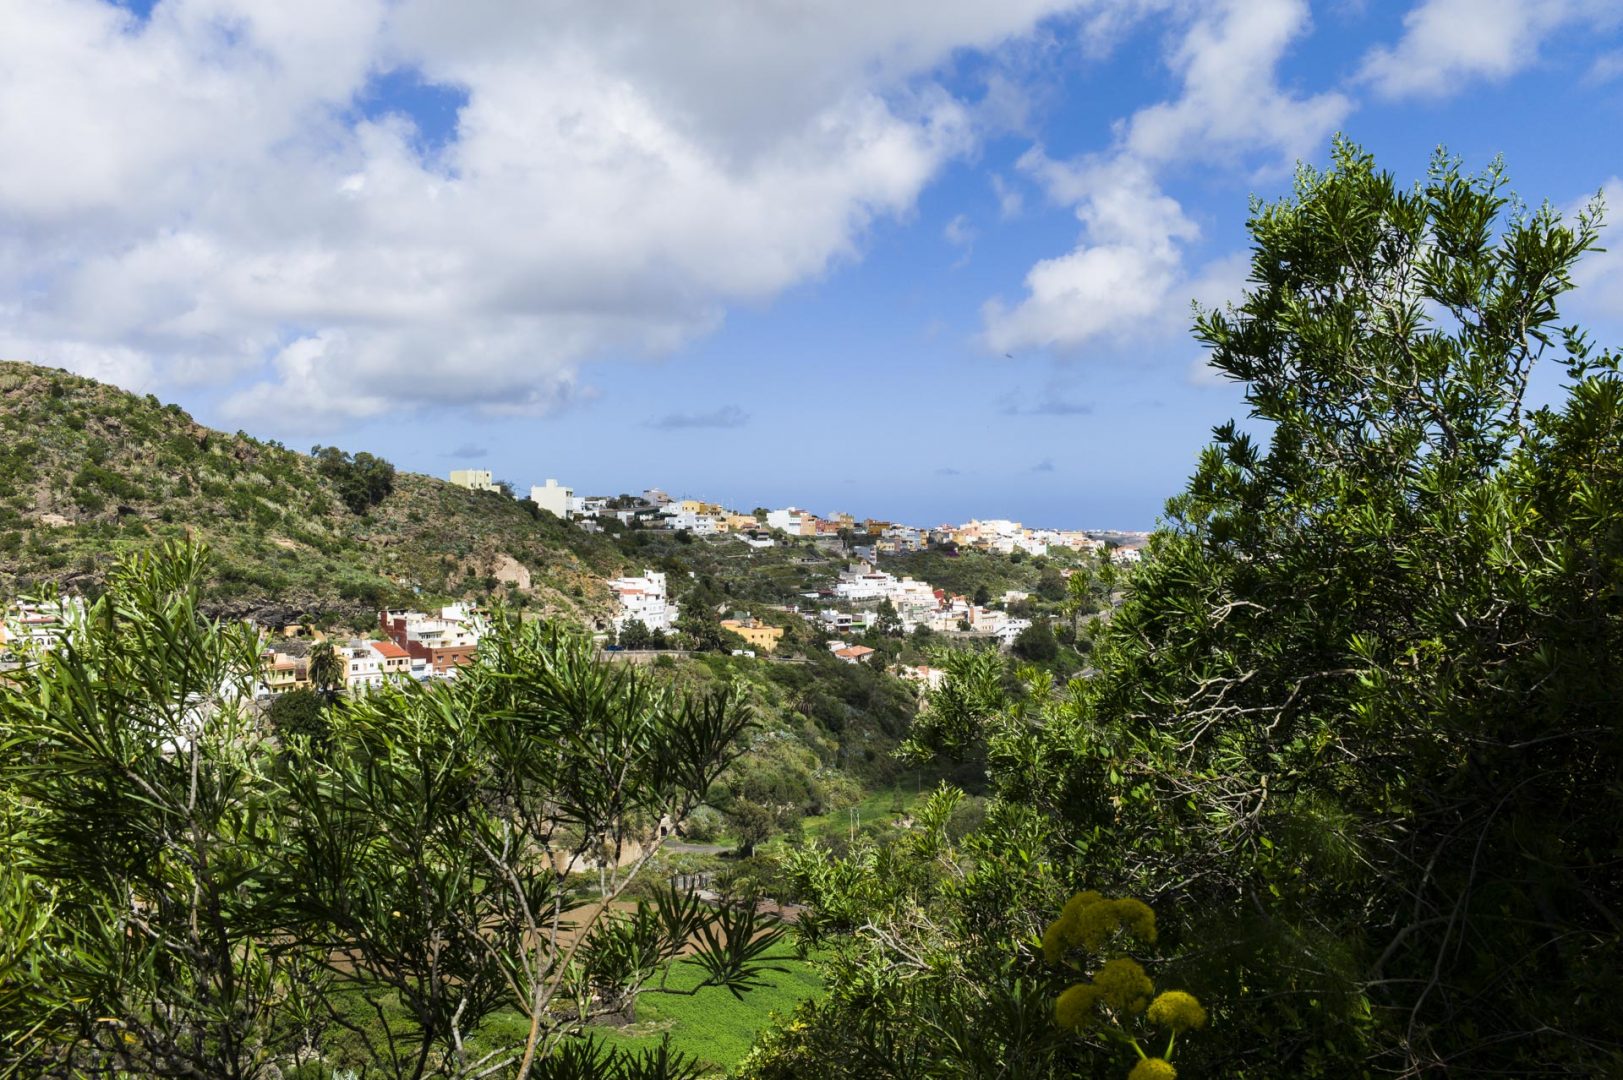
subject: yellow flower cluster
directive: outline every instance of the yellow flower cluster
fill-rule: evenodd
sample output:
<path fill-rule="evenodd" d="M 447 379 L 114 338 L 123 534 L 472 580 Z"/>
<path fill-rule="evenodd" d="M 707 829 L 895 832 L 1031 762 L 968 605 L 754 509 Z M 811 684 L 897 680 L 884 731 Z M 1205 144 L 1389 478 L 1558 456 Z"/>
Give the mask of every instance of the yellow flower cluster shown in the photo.
<path fill-rule="evenodd" d="M 1146 943 L 1154 943 L 1156 936 L 1154 912 L 1142 901 L 1132 898 L 1108 899 L 1092 890 L 1076 894 L 1067 902 L 1060 915 L 1046 930 L 1043 939 L 1044 957 L 1051 963 L 1058 962 L 1068 947 L 1081 946 L 1097 952 L 1119 928 Z"/>
<path fill-rule="evenodd" d="M 1176 1070 L 1169 1060 L 1179 1034 L 1206 1026 L 1208 1017 L 1204 1008 L 1194 996 L 1178 989 L 1157 994 L 1144 968 L 1131 957 L 1118 956 L 1097 967 L 1090 981 L 1071 985 L 1056 998 L 1054 1013 L 1057 1026 L 1074 1031 L 1101 1025 L 1103 1033 L 1131 1045 L 1141 1058 L 1132 1069 L 1127 1080 L 1176 1080 Z M 1156 940 L 1154 911 L 1135 898 L 1107 899 L 1096 891 L 1074 894 L 1043 935 L 1043 951 L 1048 961 L 1082 967 L 1068 951 L 1079 948 L 1094 954 L 1102 952 L 1119 931 L 1148 944 Z M 1134 1032 L 1133 1017 L 1146 1014 L 1149 1021 L 1171 1032 L 1161 1057 L 1150 1057 Z"/>
<path fill-rule="evenodd" d="M 1060 1027 L 1070 1030 L 1076 1030 L 1089 1026 L 1095 1018 L 1093 1008 L 1100 997 L 1100 988 L 1090 983 L 1077 983 L 1068 988 L 1059 995 L 1055 1004 L 1055 1020 Z"/>
<path fill-rule="evenodd" d="M 1206 1011 L 1194 996 L 1183 991 L 1174 990 L 1164 992 L 1157 996 L 1148 1008 L 1148 1019 L 1157 1025 L 1179 1033 L 1204 1027 L 1208 1021 Z"/>
<path fill-rule="evenodd" d="M 1144 1011 L 1148 1007 L 1153 990 L 1153 985 L 1141 965 L 1129 958 L 1119 958 L 1107 961 L 1094 976 L 1094 984 L 1100 988 L 1103 1001 L 1117 1012 L 1126 1015 L 1135 1015 Z"/>
<path fill-rule="evenodd" d="M 1145 1011 L 1154 987 L 1141 965 L 1129 958 L 1118 958 L 1108 962 L 1099 969 L 1091 983 L 1076 983 L 1060 994 L 1055 1003 L 1055 1021 L 1062 1027 L 1073 1030 L 1089 1026 L 1095 1019 L 1094 1006 L 1102 1003 L 1121 1016 L 1133 1015 Z"/>

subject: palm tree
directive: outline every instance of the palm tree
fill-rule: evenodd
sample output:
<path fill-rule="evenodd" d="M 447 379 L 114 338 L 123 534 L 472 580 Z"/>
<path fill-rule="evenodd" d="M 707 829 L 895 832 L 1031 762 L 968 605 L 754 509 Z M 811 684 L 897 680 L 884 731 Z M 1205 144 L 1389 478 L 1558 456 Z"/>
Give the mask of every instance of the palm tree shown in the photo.
<path fill-rule="evenodd" d="M 309 653 L 308 671 L 313 688 L 329 701 L 335 698 L 344 681 L 344 665 L 330 642 L 325 640 L 316 643 Z"/>

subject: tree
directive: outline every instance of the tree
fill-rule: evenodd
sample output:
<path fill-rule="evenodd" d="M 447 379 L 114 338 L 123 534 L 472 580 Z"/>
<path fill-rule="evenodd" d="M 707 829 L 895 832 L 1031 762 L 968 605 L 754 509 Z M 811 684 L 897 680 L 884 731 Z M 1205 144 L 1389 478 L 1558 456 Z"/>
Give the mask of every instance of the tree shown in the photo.
<path fill-rule="evenodd" d="M 170 544 L 121 564 L 81 626 L 32 666 L 0 685 L 0 805 L 14 826 L 0 842 L 0 860 L 23 886 L 24 911 L 0 910 L 0 925 L 34 931 L 32 956 L 0 979 L 0 1008 L 19 992 L 36 1002 L 19 1042 L 0 1045 L 0 1070 L 40 1076 L 59 1071 L 255 1079 L 307 1031 L 309 998 L 323 984 L 307 958 L 258 937 L 270 916 L 263 891 L 242 886 L 255 864 L 251 850 L 276 840 L 275 801 L 260 762 L 269 758 L 250 701 L 258 664 L 258 638 L 247 626 L 205 622 L 198 610 L 205 555 L 199 548 Z M 26 916 L 51 911 L 44 927 Z"/>
<path fill-rule="evenodd" d="M 1070 620 L 1070 627 L 1073 640 L 1077 636 L 1081 616 L 1100 610 L 1093 593 L 1094 577 L 1086 567 L 1076 567 L 1066 582 L 1066 594 L 1061 608 Z"/>
<path fill-rule="evenodd" d="M 346 682 L 345 663 L 329 640 L 320 640 L 311 647 L 307 662 L 308 677 L 314 690 L 327 702 L 333 701 Z"/>
<path fill-rule="evenodd" d="M 701 579 L 682 598 L 676 627 L 682 634 L 689 649 L 700 652 L 716 652 L 727 651 L 734 647 L 729 638 L 736 638 L 721 627 L 717 609 L 721 604 L 715 593 Z"/>
<path fill-rule="evenodd" d="M 330 734 L 330 724 L 326 716 L 325 704 L 321 696 L 310 690 L 296 689 L 279 695 L 272 700 L 267 711 L 268 718 L 278 738 L 285 741 L 295 738 L 306 738 L 323 745 Z"/>
<path fill-rule="evenodd" d="M 613 903 L 664 843 L 660 823 L 682 823 L 740 751 L 753 718 L 737 687 L 723 683 L 689 695 L 626 665 L 603 664 L 587 636 L 558 626 L 499 617 L 458 679 L 370 695 L 333 714 L 330 745 L 272 744 L 251 695 L 259 671 L 258 638 L 248 627 L 207 622 L 197 612 L 205 553 L 186 544 L 121 564 L 104 596 L 58 646 L 0 687 L 0 999 L 0 1074 L 220 1076 L 245 1080 L 312 1068 L 397 1076 L 605 1076 L 618 1080 L 668 1080 L 695 1075 L 690 1061 L 667 1052 L 632 1059 L 566 1036 L 646 987 L 648 976 L 694 945 L 704 984 L 748 991 L 782 932 L 749 907 L 707 907 L 691 894 L 666 888 L 639 910 L 641 963 L 629 971 L 615 959 Z M 579 887 L 583 864 L 598 878 L 596 897 Z M 523 1021 L 486 1024 L 504 1006 Z"/>
<path fill-rule="evenodd" d="M 347 709 L 327 768 L 297 770 L 290 786 L 290 840 L 279 879 L 301 885 L 285 895 L 281 925 L 302 933 L 335 932 L 344 949 L 326 955 L 332 977 L 345 986 L 386 986 L 399 997 L 406 1016 L 378 1012 L 367 1055 L 413 1077 L 439 1059 L 470 1075 L 503 1063 L 523 1076 L 585 1018 L 619 1009 L 615 971 L 593 969 L 593 955 L 616 961 L 613 949 L 595 950 L 596 934 L 616 932 L 603 913 L 660 851 L 662 822 L 680 825 L 739 752 L 752 719 L 737 687 L 723 683 L 699 695 L 680 695 L 631 665 L 604 665 L 590 639 L 565 627 L 499 618 L 457 680 L 365 697 Z M 748 916 L 695 906 L 687 896 L 673 894 L 657 912 L 660 935 L 648 946 L 659 966 L 726 920 L 732 941 L 705 952 L 706 983 L 748 989 L 759 970 L 759 952 L 777 934 Z M 516 1009 L 528 1024 L 521 1043 L 506 1042 L 484 1059 L 465 1058 L 466 1040 L 503 1005 Z M 587 902 L 571 884 L 567 867 L 584 862 L 595 869 L 601 903 Z M 578 974 L 593 991 L 571 1019 L 558 1008 L 574 993 Z"/>
<path fill-rule="evenodd" d="M 747 798 L 736 798 L 731 804 L 726 813 L 730 831 L 737 838 L 739 855 L 746 858 L 752 855 L 756 845 L 771 837 L 777 829 L 777 815 L 771 807 Z"/>
<path fill-rule="evenodd" d="M 1623 819 L 1623 740 L 1615 705 L 1623 689 L 1623 372 L 1559 319 L 1558 302 L 1597 235 L 1592 211 L 1571 220 L 1510 202 L 1499 167 L 1474 177 L 1440 156 L 1421 185 L 1402 189 L 1358 148 L 1338 141 L 1329 171 L 1300 170 L 1292 197 L 1254 208 L 1250 292 L 1236 309 L 1201 313 L 1196 326 L 1217 371 L 1241 384 L 1259 436 L 1220 426 L 1109 620 L 1095 625 L 1092 676 L 1057 694 L 1045 676 L 1010 686 L 1007 671 L 955 674 L 914 725 L 914 750 L 984 755 L 993 797 L 962 899 L 921 890 L 893 910 L 886 891 L 925 873 L 900 859 L 827 865 L 803 922 L 842 934 L 842 959 L 828 999 L 799 1013 L 796 1035 L 756 1075 L 795 1061 L 804 1076 L 835 1076 L 881 1059 L 973 1074 L 981 1057 L 1042 1077 L 1077 1068 L 1035 1035 L 1022 1002 L 1046 992 L 1031 951 L 1017 943 L 1034 935 L 1031 901 L 1057 884 L 1157 899 L 1168 980 L 1223 1006 L 1223 1020 L 1178 1062 L 1196 1075 L 1324 1077 L 1449 1070 L 1479 1075 L 1613 1075 L 1623 1064 L 1614 1004 L 1623 987 L 1623 923 L 1614 909 L 1616 821 Z M 1569 389 L 1559 406 L 1529 410 L 1524 400 L 1532 367 L 1551 352 L 1565 357 Z M 901 990 L 849 1007 L 843 994 L 902 964 L 914 975 Z M 802 1055 L 806 1047 L 842 1047 L 838 1061 Z M 966 1048 L 962 1029 L 1001 1035 Z"/>
<path fill-rule="evenodd" d="M 984 607 L 988 605 L 991 599 L 988 587 L 984 583 L 976 586 L 972 599 L 974 605 L 978 607 Z"/>
<path fill-rule="evenodd" d="M 1058 569 L 1051 567 L 1047 567 L 1041 573 L 1035 589 L 1037 595 L 1043 599 L 1052 603 L 1056 603 L 1065 599 L 1067 594 L 1067 584 L 1065 579 Z"/>
<path fill-rule="evenodd" d="M 341 500 L 354 514 L 363 514 L 372 507 L 382 502 L 393 490 L 395 470 L 391 463 L 370 453 L 360 452 L 352 455 L 337 448 L 317 445 L 311 449 L 318 472 L 329 480 Z"/>
<path fill-rule="evenodd" d="M 1021 659 L 1033 663 L 1050 663 L 1059 657 L 1059 647 L 1049 620 L 1040 618 L 1033 621 L 1031 625 L 1021 630 L 1016 636 L 1011 647 L 1012 652 Z"/>
<path fill-rule="evenodd" d="M 653 637 L 643 620 L 629 619 L 620 627 L 618 635 L 618 644 L 625 649 L 636 650 L 652 648 Z"/>
<path fill-rule="evenodd" d="M 878 634 L 889 637 L 900 637 L 903 632 L 902 622 L 893 603 L 887 598 L 882 598 L 877 608 L 877 620 L 874 628 Z"/>

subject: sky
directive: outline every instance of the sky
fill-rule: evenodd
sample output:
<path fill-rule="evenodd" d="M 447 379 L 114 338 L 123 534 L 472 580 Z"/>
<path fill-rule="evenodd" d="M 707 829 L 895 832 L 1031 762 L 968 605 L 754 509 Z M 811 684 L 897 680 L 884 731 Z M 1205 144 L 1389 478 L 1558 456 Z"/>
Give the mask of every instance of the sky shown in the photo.
<path fill-rule="evenodd" d="M 1599 190 L 1623 213 L 1623 6 L 1612 0 L 1229 0 L 738 0 L 509 3 L 505 0 L 0 0 L 0 357 L 60 366 L 181 404 L 206 424 L 288 443 L 373 451 L 415 472 L 484 467 L 522 489 L 551 476 L 585 494 L 661 489 L 741 507 L 792 505 L 928 524 L 1001 516 L 1044 527 L 1149 529 L 1217 424 L 1245 413 L 1239 388 L 1213 378 L 1189 332 L 1191 303 L 1226 304 L 1244 295 L 1249 200 L 1287 195 L 1297 161 L 1324 165 L 1335 133 L 1346 133 L 1404 181 L 1420 178 L 1439 144 L 1477 170 L 1502 154 L 1517 194 L 1571 211 Z M 1623 344 L 1623 241 L 1590 258 L 1565 312 L 1606 344 Z"/>

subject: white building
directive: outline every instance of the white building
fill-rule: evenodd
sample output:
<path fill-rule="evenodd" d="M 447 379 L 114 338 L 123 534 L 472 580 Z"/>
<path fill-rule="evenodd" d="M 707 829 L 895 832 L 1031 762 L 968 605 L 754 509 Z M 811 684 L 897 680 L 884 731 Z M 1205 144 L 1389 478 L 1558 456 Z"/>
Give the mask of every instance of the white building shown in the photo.
<path fill-rule="evenodd" d="M 445 606 L 431 612 L 396 610 L 379 612 L 379 625 L 387 637 L 408 655 L 408 664 L 400 665 L 398 657 L 388 650 L 383 651 L 382 671 L 386 674 L 412 668 L 409 660 L 422 659 L 427 661 L 429 670 L 436 676 L 450 676 L 458 665 L 471 662 L 486 625 L 484 617 L 475 610 L 459 603 Z"/>
<path fill-rule="evenodd" d="M 675 509 L 673 504 L 660 512 L 670 529 L 684 531 L 696 536 L 707 536 L 716 535 L 719 531 L 718 522 L 713 515 Z"/>
<path fill-rule="evenodd" d="M 769 511 L 766 517 L 766 524 L 768 528 L 781 530 L 792 535 L 799 535 L 802 527 L 802 517 L 804 512 L 796 508 L 791 507 L 783 509 Z"/>
<path fill-rule="evenodd" d="M 933 667 L 926 665 L 903 665 L 897 672 L 900 678 L 920 684 L 921 690 L 935 691 L 939 689 L 946 680 L 948 673 L 945 669 Z"/>
<path fill-rule="evenodd" d="M 547 511 L 559 518 L 566 520 L 580 511 L 583 500 L 576 499 L 572 488 L 559 485 L 555 479 L 548 478 L 543 486 L 531 486 L 529 498 L 541 509 Z"/>
<path fill-rule="evenodd" d="M 83 599 L 75 597 L 65 597 L 53 603 L 20 602 L 4 612 L 0 620 L 0 651 L 51 650 L 66 632 L 69 626 L 82 618 L 85 610 Z"/>
<path fill-rule="evenodd" d="M 840 632 L 871 629 L 877 620 L 876 614 L 871 611 L 852 613 L 829 609 L 824 609 L 817 614 L 825 630 Z"/>
<path fill-rule="evenodd" d="M 1032 625 L 1032 621 L 1028 619 L 1004 617 L 993 632 L 994 632 L 1004 646 L 1012 645 L 1020 633 Z"/>
<path fill-rule="evenodd" d="M 642 576 L 611 579 L 608 583 L 619 599 L 621 609 L 612 620 L 617 633 L 630 621 L 639 620 L 651 631 L 673 631 L 679 614 L 679 606 L 667 598 L 666 574 L 646 569 Z"/>
<path fill-rule="evenodd" d="M 887 595 L 899 612 L 905 615 L 921 613 L 934 609 L 939 603 L 935 590 L 930 584 L 910 578 L 902 578 L 893 585 Z"/>
<path fill-rule="evenodd" d="M 355 640 L 345 646 L 337 647 L 334 651 L 344 664 L 345 676 L 344 689 L 352 694 L 381 687 L 384 681 L 383 658 L 381 654 L 370 647 L 371 643 Z"/>
<path fill-rule="evenodd" d="M 888 596 L 898 583 L 892 574 L 881 571 L 853 568 L 840 573 L 833 590 L 836 597 L 850 602 L 878 601 Z"/>

